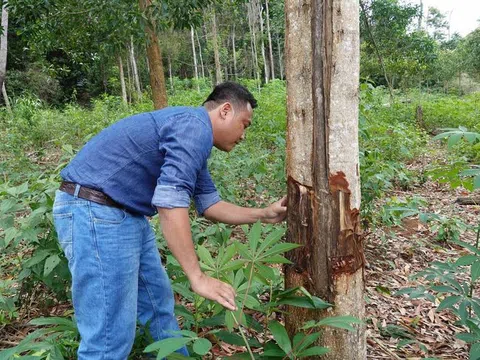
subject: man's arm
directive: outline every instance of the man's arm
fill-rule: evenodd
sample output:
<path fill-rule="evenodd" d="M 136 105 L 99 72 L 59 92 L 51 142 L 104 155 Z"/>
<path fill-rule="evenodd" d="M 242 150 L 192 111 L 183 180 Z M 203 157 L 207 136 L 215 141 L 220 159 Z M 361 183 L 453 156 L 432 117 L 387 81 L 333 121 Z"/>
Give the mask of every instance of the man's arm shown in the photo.
<path fill-rule="evenodd" d="M 204 215 L 207 219 L 220 222 L 234 225 L 255 223 L 259 220 L 265 223 L 275 223 L 283 221 L 285 219 L 287 210 L 286 203 L 287 199 L 285 197 L 264 208 L 250 208 L 238 206 L 224 201 L 219 201 L 205 210 Z"/>
<path fill-rule="evenodd" d="M 201 271 L 193 243 L 191 234 L 189 217 L 187 208 L 175 208 L 171 209 L 163 208 L 157 208 L 162 229 L 165 238 L 168 246 L 174 256 L 178 261 L 183 269 L 189 280 L 193 291 L 203 297 L 216 301 L 230 310 L 236 310 L 235 299 L 235 291 L 230 285 L 208 276 Z"/>

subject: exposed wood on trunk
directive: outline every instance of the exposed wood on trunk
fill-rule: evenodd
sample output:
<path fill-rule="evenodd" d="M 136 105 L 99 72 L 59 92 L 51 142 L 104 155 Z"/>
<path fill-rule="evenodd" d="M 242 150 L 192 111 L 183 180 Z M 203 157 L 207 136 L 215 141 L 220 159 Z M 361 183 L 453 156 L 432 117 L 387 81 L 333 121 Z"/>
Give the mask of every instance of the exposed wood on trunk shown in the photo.
<path fill-rule="evenodd" d="M 192 49 L 194 64 L 194 72 L 197 85 L 197 91 L 200 91 L 199 82 L 198 83 L 199 78 L 198 73 L 198 68 L 195 43 L 194 34 L 194 30 L 192 25 L 191 27 L 191 39 Z"/>
<path fill-rule="evenodd" d="M 134 51 L 133 36 L 131 36 L 130 47 L 130 59 L 132 71 L 132 75 L 134 80 L 135 88 L 137 93 L 137 97 L 139 100 L 142 99 L 142 93 L 139 76 L 137 68 L 137 65 Z"/>
<path fill-rule="evenodd" d="M 272 39 L 270 27 L 269 3 L 269 0 L 265 0 L 266 10 L 266 21 L 268 38 L 269 48 L 269 56 L 270 62 L 271 78 L 273 79 L 275 78 L 274 63 L 273 52 Z"/>
<path fill-rule="evenodd" d="M 358 3 L 348 0 L 314 0 L 300 3 L 294 0 L 286 0 L 286 46 L 287 110 L 288 124 L 287 149 L 288 200 L 289 204 L 287 241 L 304 245 L 288 254 L 294 264 L 285 266 L 285 279 L 287 288 L 302 286 L 314 294 L 336 305 L 329 312 L 316 312 L 298 308 L 289 308 L 286 318 L 287 329 L 291 335 L 297 334 L 305 321 L 329 316 L 350 315 L 360 318 L 364 317 L 364 260 L 359 216 L 360 196 L 358 161 L 358 103 L 359 55 Z M 325 328 L 321 342 L 332 350 L 325 358 L 335 360 L 366 359 L 365 326 L 356 326 L 355 331 L 350 333 L 337 329 Z"/>
<path fill-rule="evenodd" d="M 152 98 L 155 109 L 160 109 L 167 106 L 167 97 L 164 72 L 163 67 L 162 56 L 156 29 L 154 17 L 150 13 L 151 0 L 139 0 L 141 10 L 146 13 L 147 21 L 145 25 L 145 29 L 147 36 L 147 54 L 150 78 L 150 83 L 152 94 Z"/>
<path fill-rule="evenodd" d="M 122 95 L 122 99 L 124 103 L 128 103 L 127 99 L 127 95 L 125 81 L 124 71 L 122 58 L 120 54 L 118 54 L 117 59 L 118 59 L 119 73 L 121 88 Z"/>

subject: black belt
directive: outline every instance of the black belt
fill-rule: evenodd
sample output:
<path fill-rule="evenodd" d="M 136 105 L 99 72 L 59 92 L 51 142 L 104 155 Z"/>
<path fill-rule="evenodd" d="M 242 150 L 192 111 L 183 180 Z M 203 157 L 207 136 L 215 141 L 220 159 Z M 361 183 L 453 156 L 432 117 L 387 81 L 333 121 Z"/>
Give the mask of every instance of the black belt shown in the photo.
<path fill-rule="evenodd" d="M 97 190 L 91 189 L 87 187 L 80 186 L 80 189 L 77 196 L 80 198 L 92 201 L 93 202 L 113 207 L 124 209 L 124 207 L 102 192 Z M 71 182 L 62 181 L 59 189 L 64 192 L 73 195 L 75 194 L 76 184 Z"/>

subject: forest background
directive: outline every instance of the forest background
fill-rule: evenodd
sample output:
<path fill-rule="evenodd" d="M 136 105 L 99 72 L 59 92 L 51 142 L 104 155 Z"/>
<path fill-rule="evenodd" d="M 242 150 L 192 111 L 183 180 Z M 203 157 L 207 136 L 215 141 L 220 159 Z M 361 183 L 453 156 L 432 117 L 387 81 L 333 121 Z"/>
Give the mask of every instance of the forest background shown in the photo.
<path fill-rule="evenodd" d="M 2 360 L 20 354 L 27 358 L 50 359 L 73 358 L 78 341 L 69 298 L 69 277 L 66 261 L 57 244 L 51 217 L 52 197 L 59 183 L 58 172 L 88 139 L 105 127 L 123 117 L 167 105 L 200 105 L 215 83 L 226 80 L 238 81 L 252 90 L 260 103 L 246 141 L 233 154 L 214 153 L 209 166 L 223 199 L 247 205 L 265 204 L 285 193 L 285 147 L 286 109 L 284 57 L 285 18 L 283 1 L 158 1 L 140 0 L 139 5 L 124 1 L 74 1 L 12 0 L 3 4 L 2 19 L 3 33 L 0 43 L 0 81 L 3 85 L 3 105 L 0 114 L 0 250 L 0 343 Z M 360 2 L 361 59 L 360 150 L 363 226 L 370 242 L 386 253 L 392 241 L 400 241 L 394 229 L 405 228 L 405 220 L 420 220 L 412 251 L 424 248 L 449 254 L 443 265 L 423 263 L 420 269 L 431 283 L 412 283 L 406 280 L 394 288 L 390 283 L 367 283 L 367 298 L 383 297 L 389 301 L 400 288 L 412 298 L 423 298 L 449 314 L 442 325 L 452 333 L 428 343 L 419 335 L 431 329 L 420 313 L 412 316 L 409 323 L 378 318 L 371 310 L 366 321 L 374 342 L 369 342 L 369 357 L 380 351 L 388 358 L 408 356 L 443 358 L 447 350 L 436 345 L 440 342 L 462 341 L 447 351 L 454 358 L 480 358 L 479 302 L 474 286 L 480 274 L 478 236 L 467 242 L 478 228 L 470 219 L 479 212 L 475 205 L 465 217 L 435 207 L 419 191 L 426 185 L 446 183 L 464 196 L 480 185 L 479 156 L 480 27 L 464 37 L 449 31 L 447 16 L 438 10 L 396 0 L 368 0 Z M 299 358 L 324 354 L 325 348 L 311 346 L 322 332 L 305 329 L 305 333 L 289 340 L 282 326 L 283 305 L 292 305 L 318 309 L 330 306 L 299 288 L 292 292 L 283 288 L 281 264 L 288 261 L 281 255 L 295 246 L 280 242 L 285 230 L 282 226 L 232 228 L 207 222 L 192 213 L 192 228 L 203 269 L 233 284 L 241 296 L 239 313 L 230 313 L 194 295 L 158 233 L 159 245 L 181 301 L 176 308 L 185 329 L 183 343 L 188 344 L 194 357 Z M 140 357 L 150 340 L 140 330 L 132 358 Z M 315 325 L 349 328 L 355 319 L 340 319 Z M 157 344 L 146 349 L 156 352 L 161 348 L 171 352 L 179 344 Z M 397 263 L 383 259 L 384 272 L 399 268 Z M 410 301 L 408 296 L 399 294 L 392 302 Z M 447 137 L 447 153 L 436 140 Z M 380 253 L 367 260 L 375 266 Z"/>

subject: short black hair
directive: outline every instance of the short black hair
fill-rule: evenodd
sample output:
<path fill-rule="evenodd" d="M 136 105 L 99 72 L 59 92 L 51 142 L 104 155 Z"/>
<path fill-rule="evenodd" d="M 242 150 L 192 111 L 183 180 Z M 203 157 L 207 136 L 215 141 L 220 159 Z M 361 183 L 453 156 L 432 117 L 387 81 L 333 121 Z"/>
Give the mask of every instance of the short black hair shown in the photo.
<path fill-rule="evenodd" d="M 204 102 L 203 105 L 206 105 L 208 107 L 217 106 L 226 101 L 230 102 L 234 105 L 239 106 L 246 106 L 247 103 L 250 103 L 252 109 L 257 108 L 257 101 L 251 93 L 247 88 L 237 83 L 228 81 L 218 84 Z"/>

